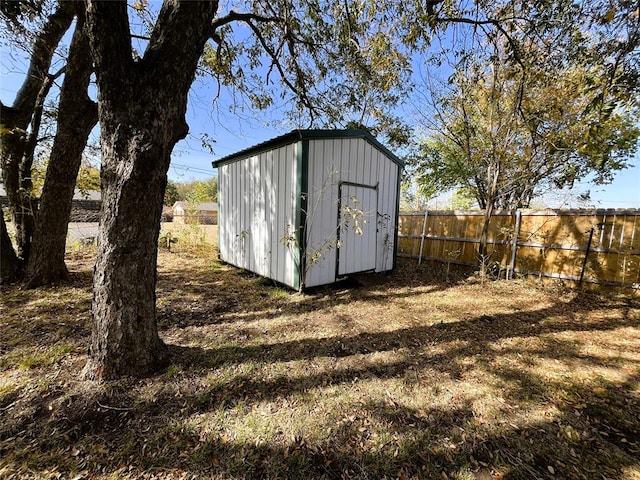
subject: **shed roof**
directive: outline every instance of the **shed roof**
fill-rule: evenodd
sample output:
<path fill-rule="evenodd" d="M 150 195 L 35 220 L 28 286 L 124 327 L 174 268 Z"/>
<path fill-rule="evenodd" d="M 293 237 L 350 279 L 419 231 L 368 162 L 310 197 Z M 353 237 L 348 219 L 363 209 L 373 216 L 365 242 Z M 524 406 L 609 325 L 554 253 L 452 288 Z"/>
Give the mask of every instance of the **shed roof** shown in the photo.
<path fill-rule="evenodd" d="M 361 138 L 366 140 L 376 148 L 381 151 L 395 163 L 402 167 L 404 166 L 404 162 L 394 154 L 366 130 L 354 129 L 339 130 L 333 129 L 307 129 L 305 130 L 294 130 L 286 134 L 237 152 L 212 162 L 213 167 L 216 168 L 221 165 L 244 159 L 266 151 L 296 142 L 302 140 L 315 139 L 356 138 Z"/>

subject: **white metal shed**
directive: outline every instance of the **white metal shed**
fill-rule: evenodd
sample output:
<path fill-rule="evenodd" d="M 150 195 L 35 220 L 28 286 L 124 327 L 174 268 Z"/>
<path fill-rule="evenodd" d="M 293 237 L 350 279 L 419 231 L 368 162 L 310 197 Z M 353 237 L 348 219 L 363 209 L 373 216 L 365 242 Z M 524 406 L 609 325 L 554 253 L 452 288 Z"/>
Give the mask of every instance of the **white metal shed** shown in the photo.
<path fill-rule="evenodd" d="M 395 266 L 400 182 L 403 162 L 367 132 L 362 130 L 296 130 L 284 135 L 213 162 L 218 171 L 219 244 L 220 258 L 224 261 L 297 289 L 330 284 L 352 273 L 389 271 Z"/>

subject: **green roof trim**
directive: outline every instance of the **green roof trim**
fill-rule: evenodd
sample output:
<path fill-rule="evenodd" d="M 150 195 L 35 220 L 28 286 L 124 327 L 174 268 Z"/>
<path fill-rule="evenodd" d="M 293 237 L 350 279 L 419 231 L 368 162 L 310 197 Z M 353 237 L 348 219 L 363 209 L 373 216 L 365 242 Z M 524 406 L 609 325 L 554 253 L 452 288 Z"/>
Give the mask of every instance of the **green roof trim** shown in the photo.
<path fill-rule="evenodd" d="M 305 130 L 294 130 L 286 134 L 248 148 L 222 158 L 212 162 L 212 166 L 216 168 L 222 165 L 245 159 L 282 146 L 305 140 L 322 139 L 359 138 L 366 140 L 400 167 L 404 167 L 404 162 L 381 143 L 370 133 L 366 130 L 354 129 L 339 130 L 333 129 L 309 129 Z"/>

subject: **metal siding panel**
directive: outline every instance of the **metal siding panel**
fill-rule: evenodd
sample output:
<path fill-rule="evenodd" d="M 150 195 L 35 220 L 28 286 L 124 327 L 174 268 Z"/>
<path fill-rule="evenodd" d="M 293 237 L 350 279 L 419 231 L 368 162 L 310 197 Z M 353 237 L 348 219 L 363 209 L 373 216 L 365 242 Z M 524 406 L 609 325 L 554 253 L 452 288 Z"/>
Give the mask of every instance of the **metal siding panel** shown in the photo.
<path fill-rule="evenodd" d="M 288 167 L 286 207 L 285 210 L 287 216 L 286 221 L 292 228 L 296 228 L 295 220 L 296 216 L 295 210 L 297 202 L 296 197 L 297 168 L 296 155 L 296 144 L 286 146 L 286 158 Z M 290 252 L 285 263 L 285 283 L 292 286 L 295 285 L 295 270 L 297 267 L 296 251 Z"/>
<path fill-rule="evenodd" d="M 390 187 L 389 188 L 388 203 L 386 207 L 388 209 L 390 217 L 389 224 L 389 237 L 387 261 L 384 270 L 390 270 L 394 267 L 396 254 L 397 242 L 397 231 L 396 227 L 398 223 L 399 188 L 399 184 L 401 172 L 401 166 L 389 160 L 390 171 L 389 180 Z"/>
<path fill-rule="evenodd" d="M 228 211 L 228 225 L 227 236 L 228 262 L 237 265 L 236 254 L 236 247 L 234 238 L 234 234 L 237 220 L 239 206 L 238 197 L 239 193 L 238 186 L 238 176 L 236 172 L 237 165 L 231 164 L 228 171 L 229 180 L 228 181 L 230 188 L 229 192 Z"/>
<path fill-rule="evenodd" d="M 242 266 L 248 270 L 252 271 L 251 258 L 251 249 L 248 248 L 251 241 L 250 237 L 251 211 L 251 200 L 250 196 L 252 179 L 251 176 L 251 159 L 242 163 L 242 179 L 242 211 L 240 229 L 240 238 L 239 242 L 241 250 L 240 254 Z"/>
<path fill-rule="evenodd" d="M 266 176 L 265 181 L 265 187 L 267 191 L 268 205 L 266 223 L 267 223 L 269 258 L 269 278 L 275 278 L 277 273 L 274 268 L 277 264 L 277 245 L 274 245 L 274 239 L 277 239 L 277 231 L 275 229 L 277 225 L 277 218 L 276 185 L 277 174 L 274 172 L 275 166 L 273 159 L 273 152 L 268 152 L 265 159 Z"/>
<path fill-rule="evenodd" d="M 376 271 L 381 271 L 383 265 L 385 225 L 384 217 L 385 213 L 385 207 L 387 200 L 387 191 L 385 177 L 386 173 L 385 168 L 388 162 L 385 156 L 375 148 L 372 163 L 370 182 L 375 182 L 378 187 L 378 200 L 376 218 L 376 240 L 377 244 L 376 267 Z"/>
<path fill-rule="evenodd" d="M 380 271 L 384 269 L 384 252 L 385 224 L 386 224 L 385 215 L 388 214 L 386 206 L 388 202 L 388 184 L 387 180 L 388 170 L 388 162 L 385 162 L 384 158 L 378 155 L 376 161 L 379 169 L 378 178 L 379 196 L 377 224 L 377 237 L 378 247 L 376 263 L 376 271 Z"/>
<path fill-rule="evenodd" d="M 366 147 L 362 151 L 358 151 L 358 154 L 353 158 L 349 158 L 349 161 L 352 167 L 353 173 L 351 176 L 349 181 L 356 183 L 363 184 L 365 183 L 364 178 L 364 161 L 368 153 Z M 357 139 L 356 142 L 351 143 L 357 143 Z"/>
<path fill-rule="evenodd" d="M 219 184 L 220 184 L 218 195 L 219 205 L 218 228 L 219 237 L 218 238 L 218 246 L 220 258 L 225 262 L 228 255 L 228 250 L 227 233 L 229 229 L 229 219 L 230 217 L 228 209 L 230 192 L 228 180 L 229 180 L 228 165 L 224 168 L 220 167 L 218 169 Z"/>
<path fill-rule="evenodd" d="M 233 264 L 243 267 L 241 260 L 240 251 L 239 238 L 238 236 L 240 232 L 241 218 L 244 210 L 243 207 L 243 194 L 244 196 L 243 188 L 241 163 L 235 164 L 234 163 L 233 172 L 235 186 L 234 191 L 234 201 L 235 205 L 234 218 L 232 225 L 233 230 L 229 233 L 232 237 L 232 257 L 234 260 Z"/>
<path fill-rule="evenodd" d="M 253 200 L 252 237 L 252 244 L 254 252 L 253 259 L 256 273 L 263 275 L 268 275 L 268 270 L 265 270 L 264 265 L 265 237 L 264 211 L 265 205 L 261 186 L 262 182 L 261 173 L 262 155 L 256 158 L 255 168 L 253 172 L 254 176 L 254 184 L 252 192 Z"/>
<path fill-rule="evenodd" d="M 309 281 L 313 281 L 313 273 L 315 270 L 307 253 L 313 250 L 316 246 L 314 239 L 314 232 L 320 227 L 321 219 L 318 215 L 318 203 L 321 198 L 317 188 L 313 181 L 318 175 L 317 169 L 322 166 L 315 160 L 317 156 L 316 151 L 317 144 L 312 141 L 309 144 L 309 152 L 308 156 L 309 162 L 309 172 L 307 188 L 309 193 L 309 200 L 307 204 L 308 208 L 306 222 L 304 226 L 305 230 L 307 249 L 303 254 L 306 258 L 306 265 L 307 273 L 301 271 L 301 282 L 307 285 Z"/>
<path fill-rule="evenodd" d="M 371 185 L 375 185 L 379 184 L 380 180 L 380 175 L 379 173 L 381 165 L 384 165 L 384 161 L 385 157 L 376 149 L 372 149 L 372 156 L 370 160 L 368 172 L 369 176 L 367 183 Z"/>
<path fill-rule="evenodd" d="M 251 196 L 253 200 L 252 207 L 251 237 L 252 255 L 254 271 L 259 274 L 264 276 L 268 275 L 268 268 L 265 268 L 264 257 L 264 253 L 266 249 L 266 227 L 264 219 L 265 217 L 265 205 L 262 184 L 264 180 L 262 176 L 262 162 L 264 157 L 264 153 L 255 157 L 252 167 L 253 178 Z"/>
<path fill-rule="evenodd" d="M 258 205 L 257 178 L 257 169 L 259 164 L 255 156 L 248 161 L 248 172 L 249 174 L 248 189 L 246 193 L 247 203 L 247 210 L 248 230 L 249 234 L 247 239 L 249 240 L 246 252 L 249 262 L 249 269 L 255 273 L 259 273 L 257 258 L 257 249 L 259 248 L 257 240 L 258 230 L 256 222 L 256 218 L 258 214 Z"/>
<path fill-rule="evenodd" d="M 294 226 L 295 214 L 295 203 L 290 195 L 295 193 L 295 176 L 296 170 L 295 145 L 287 145 L 268 152 L 265 169 L 270 168 L 272 172 L 271 187 L 265 182 L 263 191 L 268 192 L 263 199 L 270 197 L 269 203 L 273 206 L 267 214 L 265 210 L 264 223 L 264 230 L 270 234 L 263 234 L 261 240 L 264 246 L 261 253 L 265 260 L 265 270 L 261 274 L 288 286 L 295 288 L 294 281 L 294 269 L 295 263 L 289 249 L 283 241 L 286 229 Z M 290 173 L 294 175 L 293 183 Z"/>
<path fill-rule="evenodd" d="M 227 246 L 229 253 L 229 262 L 237 266 L 237 246 L 235 243 L 235 230 L 238 220 L 238 212 L 240 208 L 240 204 L 238 200 L 240 192 L 238 182 L 239 178 L 237 170 L 238 166 L 232 163 L 229 167 L 229 184 L 230 186 L 228 207 L 229 217 L 229 229 L 227 232 L 228 241 L 227 242 Z"/>
<path fill-rule="evenodd" d="M 237 189 L 235 181 L 236 176 L 234 174 L 234 164 L 229 164 L 227 172 L 227 180 L 228 190 L 226 216 L 227 214 L 227 226 L 225 243 L 227 250 L 227 261 L 230 263 L 235 263 L 235 259 L 233 256 L 233 248 L 232 233 L 234 226 L 235 218 L 237 215 L 236 211 L 237 207 Z"/>
<path fill-rule="evenodd" d="M 244 193 L 245 205 L 245 228 L 243 229 L 246 233 L 244 240 L 244 255 L 247 269 L 257 273 L 255 262 L 254 231 L 253 224 L 255 213 L 255 156 L 248 159 L 246 163 L 246 184 Z"/>
<path fill-rule="evenodd" d="M 226 262 L 270 278 L 293 287 L 293 268 L 295 264 L 292 256 L 282 241 L 286 225 L 293 225 L 295 218 L 295 180 L 297 171 L 294 145 L 279 147 L 276 151 L 262 152 L 256 156 L 244 160 L 219 166 L 220 188 L 220 257 Z"/>
<path fill-rule="evenodd" d="M 281 215 L 280 192 L 281 189 L 279 181 L 280 171 L 281 166 L 279 160 L 280 158 L 276 150 L 273 154 L 273 188 L 272 190 L 274 206 L 275 204 L 272 229 L 275 233 L 274 235 L 276 244 L 272 241 L 271 247 L 274 252 L 271 257 L 273 264 L 271 268 L 272 273 L 271 274 L 273 279 L 283 278 L 280 274 L 280 266 L 282 261 L 280 248 L 279 250 L 277 243 L 281 231 L 280 224 Z"/>
<path fill-rule="evenodd" d="M 351 181 L 355 183 L 362 183 L 358 177 L 358 173 L 360 168 L 358 164 L 359 164 L 359 160 L 362 156 L 362 152 L 360 150 L 360 146 L 359 142 L 355 141 L 349 141 L 348 146 L 348 150 L 349 154 L 347 160 L 353 167 L 353 175 L 350 175 L 346 180 Z"/>
<path fill-rule="evenodd" d="M 283 157 L 283 149 L 278 149 L 277 154 L 277 162 L 279 166 L 278 179 L 278 223 L 275 228 L 283 231 L 289 228 L 286 221 L 286 200 L 285 202 L 286 194 L 286 175 L 287 165 L 285 160 Z M 277 279 L 282 279 L 284 284 L 285 279 L 286 261 L 287 255 L 283 255 L 279 260 L 278 269 Z"/>
<path fill-rule="evenodd" d="M 384 228 L 381 228 L 380 245 L 381 246 L 380 253 L 381 260 L 380 264 L 379 271 L 385 271 L 391 269 L 393 265 L 394 239 L 394 226 L 396 222 L 396 211 L 397 167 L 391 160 L 386 159 L 383 178 L 381 178 L 381 183 L 384 187 L 384 202 L 381 214 L 388 217 L 384 219 Z"/>
<path fill-rule="evenodd" d="M 237 164 L 233 164 L 231 172 L 234 184 L 234 190 L 233 200 L 234 206 L 232 214 L 233 215 L 233 219 L 231 223 L 231 229 L 229 233 L 231 241 L 230 246 L 231 250 L 230 254 L 233 264 L 242 267 L 244 266 L 241 260 L 239 238 L 241 219 L 243 208 L 242 171 L 240 162 Z"/>
<path fill-rule="evenodd" d="M 271 196 L 272 175 L 271 166 L 272 163 L 270 157 L 269 152 L 266 152 L 261 163 L 261 187 L 264 205 L 264 216 L 262 220 L 264 226 L 263 239 L 264 243 L 263 252 L 263 263 L 264 275 L 273 279 L 272 270 L 272 252 L 273 220 Z"/>
<path fill-rule="evenodd" d="M 248 165 L 249 160 L 240 163 L 238 171 L 240 186 L 240 194 L 239 198 L 240 212 L 236 228 L 237 248 L 237 255 L 240 266 L 246 269 L 250 269 L 246 251 L 247 242 L 248 208 L 249 173 L 250 169 Z"/>
<path fill-rule="evenodd" d="M 232 234 L 236 215 L 237 203 L 236 199 L 237 193 L 237 189 L 234 182 L 235 177 L 232 165 L 229 165 L 227 172 L 227 181 L 228 189 L 226 213 L 227 219 L 227 224 L 225 244 L 227 251 L 227 262 L 235 264 L 233 239 Z"/>
<path fill-rule="evenodd" d="M 277 192 L 278 202 L 278 213 L 276 231 L 280 231 L 279 236 L 283 236 L 283 233 L 287 227 L 285 217 L 285 197 L 286 191 L 285 178 L 285 174 L 287 167 L 286 163 L 282 156 L 283 153 L 281 148 L 277 153 L 275 161 L 278 165 L 278 173 L 277 182 L 278 188 Z M 277 278 L 285 282 L 286 258 L 289 255 L 285 245 L 285 253 L 279 251 L 278 257 L 277 274 Z"/>
<path fill-rule="evenodd" d="M 307 285 L 312 286 L 335 282 L 336 249 L 337 234 L 336 230 L 337 220 L 337 209 L 338 183 L 340 179 L 341 158 L 336 152 L 336 141 L 326 140 L 314 140 L 312 149 L 314 166 L 312 182 L 318 196 L 314 222 L 310 236 L 313 240 L 312 246 L 323 256 L 308 272 Z"/>
<path fill-rule="evenodd" d="M 228 173 L 228 166 L 218 168 L 219 191 L 218 194 L 219 212 L 218 221 L 218 230 L 219 234 L 218 247 L 220 258 L 224 261 L 226 261 L 227 249 L 226 237 L 225 237 L 228 226 L 227 224 L 229 216 L 227 212 L 227 204 L 228 202 L 226 197 L 229 191 L 227 185 Z"/>

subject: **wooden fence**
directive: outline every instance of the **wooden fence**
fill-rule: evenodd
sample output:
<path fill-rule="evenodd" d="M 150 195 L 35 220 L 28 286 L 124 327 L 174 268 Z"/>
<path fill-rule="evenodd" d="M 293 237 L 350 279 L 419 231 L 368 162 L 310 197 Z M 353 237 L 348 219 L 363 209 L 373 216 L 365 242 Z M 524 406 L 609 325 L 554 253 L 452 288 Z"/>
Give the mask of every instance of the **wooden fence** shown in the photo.
<path fill-rule="evenodd" d="M 580 283 L 588 283 L 640 289 L 640 209 L 628 210 L 550 210 L 540 211 L 520 210 L 512 213 L 500 212 L 494 215 L 490 224 L 488 246 L 490 266 L 508 279 L 515 273 L 555 278 Z M 483 219 L 483 212 L 428 211 L 422 212 L 399 213 L 398 255 L 425 260 L 433 260 L 468 265 L 478 265 L 478 248 Z"/>

